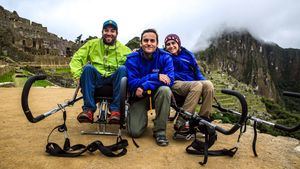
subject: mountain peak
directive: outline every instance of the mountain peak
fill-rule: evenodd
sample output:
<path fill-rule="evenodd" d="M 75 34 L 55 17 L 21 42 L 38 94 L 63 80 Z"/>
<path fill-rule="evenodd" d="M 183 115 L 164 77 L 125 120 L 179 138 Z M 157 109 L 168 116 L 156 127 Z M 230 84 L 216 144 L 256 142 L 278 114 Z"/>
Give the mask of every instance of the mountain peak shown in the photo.
<path fill-rule="evenodd" d="M 248 31 L 226 30 L 215 37 L 211 39 L 211 44 L 205 51 L 201 52 L 202 59 L 206 61 L 208 65 L 212 70 L 216 70 L 227 73 L 239 81 L 251 86 L 256 89 L 257 93 L 260 95 L 275 101 L 280 104 L 290 109 L 293 109 L 294 113 L 299 114 L 300 110 L 299 102 L 289 98 L 287 98 L 282 95 L 283 91 L 299 92 L 300 88 L 299 83 L 294 83 L 300 80 L 300 49 L 286 49 L 282 48 L 276 44 L 267 43 L 255 37 Z"/>

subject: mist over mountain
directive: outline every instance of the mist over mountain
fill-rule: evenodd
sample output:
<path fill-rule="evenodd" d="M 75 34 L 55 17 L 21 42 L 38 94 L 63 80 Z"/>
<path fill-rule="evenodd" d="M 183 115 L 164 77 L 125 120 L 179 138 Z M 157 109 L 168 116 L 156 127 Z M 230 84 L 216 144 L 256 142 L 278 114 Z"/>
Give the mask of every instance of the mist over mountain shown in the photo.
<path fill-rule="evenodd" d="M 268 98 L 274 99 L 278 102 L 282 102 L 295 108 L 300 107 L 298 103 L 285 99 L 282 95 L 282 91 L 287 91 L 300 92 L 300 84 L 296 82 L 300 80 L 299 72 L 300 73 L 300 49 L 284 49 L 274 43 L 267 43 L 253 36 L 245 29 L 237 31 L 238 30 L 229 30 L 227 29 L 210 39 L 210 46 L 201 52 L 197 52 L 196 55 L 208 63 L 210 69 L 226 72 L 240 81 L 250 85 L 256 89 L 257 93 Z"/>

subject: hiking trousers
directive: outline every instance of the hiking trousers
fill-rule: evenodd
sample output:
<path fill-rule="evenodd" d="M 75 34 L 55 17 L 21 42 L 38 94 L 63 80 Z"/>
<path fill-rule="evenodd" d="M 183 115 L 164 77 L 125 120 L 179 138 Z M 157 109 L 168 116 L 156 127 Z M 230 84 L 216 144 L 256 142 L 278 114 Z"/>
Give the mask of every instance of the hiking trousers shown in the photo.
<path fill-rule="evenodd" d="M 105 85 L 109 85 L 109 84 L 113 86 L 113 100 L 111 104 L 110 105 L 110 111 L 120 111 L 120 87 L 121 79 L 127 75 L 126 71 L 126 67 L 122 65 L 110 76 L 106 77 L 103 77 L 94 66 L 93 66 L 89 64 L 83 68 L 83 73 L 81 74 L 80 81 L 81 93 L 82 91 L 84 104 L 82 107 L 83 110 L 90 110 L 94 112 L 97 109 L 96 104 L 94 97 L 95 89 L 103 87 Z"/>
<path fill-rule="evenodd" d="M 152 104 L 154 104 L 155 108 L 155 113 L 156 115 L 154 121 L 153 119 L 154 125 L 154 126 L 153 130 L 154 134 L 166 134 L 166 128 L 168 120 L 170 110 L 171 96 L 171 89 L 167 86 L 160 86 L 154 93 L 152 99 Z M 145 98 L 138 99 L 133 101 L 130 106 L 128 115 L 127 120 L 127 126 L 128 134 L 132 137 L 139 137 L 143 134 L 147 127 L 148 123 L 148 113 L 147 113 L 149 109 L 149 97 L 145 97 Z"/>
<path fill-rule="evenodd" d="M 184 104 L 182 108 L 186 111 L 193 113 L 195 112 L 195 109 L 198 104 L 202 96 L 202 103 L 201 108 L 199 114 L 200 116 L 209 117 L 210 114 L 212 110 L 212 107 L 214 95 L 214 87 L 211 81 L 207 80 L 195 81 L 178 81 L 177 79 L 172 87 L 172 91 L 181 96 L 187 97 L 186 98 Z"/>

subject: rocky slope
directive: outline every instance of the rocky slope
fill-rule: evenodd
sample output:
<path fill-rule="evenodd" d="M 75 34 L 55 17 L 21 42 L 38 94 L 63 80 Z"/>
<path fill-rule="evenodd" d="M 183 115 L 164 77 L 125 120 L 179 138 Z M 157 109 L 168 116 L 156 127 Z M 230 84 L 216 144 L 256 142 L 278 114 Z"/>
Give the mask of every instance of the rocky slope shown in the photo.
<path fill-rule="evenodd" d="M 300 92 L 300 83 L 294 83 L 300 80 L 300 49 L 284 49 L 275 44 L 269 44 L 254 38 L 248 31 L 224 31 L 221 35 L 216 37 L 211 40 L 211 45 L 202 54 L 198 53 L 197 56 L 203 60 L 207 61 L 209 68 L 226 72 L 238 80 L 254 87 L 260 95 L 273 99 L 279 102 L 283 100 L 282 91 L 286 90 L 289 91 Z M 292 104 L 296 108 L 300 109 L 300 103 L 286 99 L 284 99 L 286 105 Z"/>

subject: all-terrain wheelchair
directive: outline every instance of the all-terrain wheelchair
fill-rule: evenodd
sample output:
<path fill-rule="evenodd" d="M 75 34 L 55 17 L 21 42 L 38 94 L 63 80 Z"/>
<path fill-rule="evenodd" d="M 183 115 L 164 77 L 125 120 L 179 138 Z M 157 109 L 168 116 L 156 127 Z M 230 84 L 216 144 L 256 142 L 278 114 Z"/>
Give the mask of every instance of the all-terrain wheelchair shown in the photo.
<path fill-rule="evenodd" d="M 107 124 L 113 124 L 108 121 L 109 114 L 109 105 L 111 104 L 112 100 L 113 93 L 113 89 L 112 85 L 104 85 L 104 86 L 100 88 L 96 88 L 94 96 L 94 98 L 98 106 L 97 112 L 95 113 L 96 117 L 93 123 L 98 125 L 97 126 L 97 131 L 81 131 L 82 134 L 103 135 L 120 135 L 121 129 L 125 129 L 125 123 L 127 115 L 128 106 L 127 91 L 127 79 L 128 78 L 124 77 L 121 79 L 120 90 L 120 111 L 121 115 L 119 123 L 120 127 L 118 132 L 113 132 L 107 131 Z"/>
<path fill-rule="evenodd" d="M 238 149 L 238 147 L 236 146 L 230 149 L 213 150 L 209 150 L 213 145 L 217 139 L 217 132 L 221 133 L 225 135 L 229 135 L 233 134 L 241 128 L 245 122 L 247 117 L 248 113 L 247 103 L 245 97 L 237 91 L 223 89 L 222 93 L 234 96 L 239 100 L 241 107 L 241 111 L 242 111 L 241 115 L 239 119 L 230 129 L 224 128 L 215 124 L 207 117 L 202 117 L 197 114 L 199 113 L 194 113 L 185 111 L 182 107 L 186 97 L 180 96 L 173 92 L 171 106 L 176 112 L 174 116 L 168 119 L 172 121 L 176 118 L 181 118 L 187 122 L 189 127 L 187 131 L 175 131 L 173 138 L 178 140 L 179 138 L 188 140 L 194 138 L 193 143 L 186 148 L 187 153 L 200 155 L 204 155 L 204 160 L 199 164 L 203 165 L 206 164 L 209 156 L 230 156 L 230 157 L 234 156 Z M 228 109 L 223 108 L 219 103 L 217 106 L 212 106 L 222 112 L 228 112 L 239 113 L 234 110 Z M 202 137 L 204 134 L 204 138 L 198 138 L 197 136 L 200 132 Z M 201 105 L 201 100 L 199 100 L 199 104 Z"/>
<path fill-rule="evenodd" d="M 121 129 L 125 129 L 125 124 L 127 112 L 127 78 L 125 77 L 121 79 L 120 90 L 120 99 L 121 97 L 120 105 L 120 111 L 121 115 L 120 120 L 120 127 L 119 131 L 114 133 L 107 131 L 106 125 L 108 124 L 108 113 L 109 113 L 108 109 L 109 105 L 112 100 L 112 86 L 108 85 L 96 89 L 95 94 L 95 99 L 98 104 L 98 113 L 95 113 L 96 117 L 93 123 L 98 124 L 97 131 L 82 131 L 82 134 L 111 135 L 120 135 Z M 23 110 L 27 118 L 30 122 L 34 123 L 38 122 L 47 117 L 55 113 L 65 109 L 66 107 L 71 106 L 75 103 L 83 98 L 82 96 L 78 97 L 78 93 L 81 88 L 77 87 L 72 99 L 67 101 L 64 103 L 58 105 L 58 107 L 40 115 L 33 117 L 32 113 L 29 107 L 28 101 L 28 97 L 30 89 L 32 85 L 35 81 L 42 80 L 46 79 L 46 75 L 37 75 L 29 78 L 26 82 L 23 89 L 21 101 Z"/>
<path fill-rule="evenodd" d="M 22 108 L 25 115 L 30 122 L 36 123 L 57 112 L 63 112 L 63 124 L 56 126 L 50 133 L 47 140 L 46 152 L 53 156 L 66 157 L 74 157 L 79 156 L 83 153 L 87 151 L 92 152 L 98 150 L 106 156 L 111 157 L 119 157 L 124 155 L 127 153 L 127 149 L 128 143 L 126 139 L 122 139 L 121 134 L 121 129 L 125 128 L 125 120 L 127 112 L 126 104 L 127 96 L 127 78 L 125 77 L 121 79 L 120 90 L 121 97 L 120 110 L 121 116 L 119 125 L 121 125 L 117 133 L 114 133 L 106 131 L 106 124 L 108 124 L 108 105 L 112 99 L 112 86 L 105 86 L 101 88 L 96 90 L 95 94 L 95 98 L 99 103 L 99 112 L 97 116 L 98 118 L 92 123 L 97 123 L 98 125 L 97 131 L 91 132 L 82 132 L 82 134 L 98 134 L 113 135 L 117 135 L 117 139 L 116 143 L 105 147 L 99 139 L 87 145 L 78 144 L 71 146 L 70 140 L 67 133 L 66 118 L 67 114 L 65 108 L 72 105 L 83 98 L 83 96 L 77 97 L 79 91 L 79 87 L 77 87 L 72 99 L 65 102 L 57 105 L 57 107 L 50 110 L 49 111 L 34 117 L 29 107 L 28 100 L 29 92 L 31 87 L 35 81 L 42 80 L 46 79 L 47 75 L 36 75 L 29 78 L 26 82 L 23 88 L 21 99 Z M 58 144 L 49 141 L 50 136 L 56 128 L 59 132 L 64 132 L 65 141 L 62 149 Z"/>
<path fill-rule="evenodd" d="M 200 164 L 206 164 L 208 159 L 208 155 L 221 156 L 221 155 L 234 156 L 238 148 L 237 146 L 230 149 L 214 150 L 208 150 L 214 144 L 217 139 L 217 132 L 227 135 L 233 134 L 239 130 L 240 132 L 238 139 L 241 138 L 243 126 L 245 126 L 248 120 L 254 121 L 254 137 L 252 146 L 255 156 L 257 156 L 255 148 L 256 138 L 256 129 L 255 124 L 260 123 L 272 126 L 277 129 L 292 132 L 296 131 L 300 129 L 300 124 L 293 127 L 288 127 L 262 120 L 248 114 L 247 102 L 244 96 L 238 92 L 233 90 L 224 90 L 223 88 L 222 93 L 234 96 L 240 101 L 241 113 L 240 112 L 222 107 L 216 100 L 216 104 L 212 106 L 217 109 L 222 113 L 229 113 L 238 116 L 239 118 L 236 123 L 229 128 L 225 128 L 213 123 L 209 120 L 197 115 L 197 113 L 193 114 L 182 109 L 181 106 L 184 100 L 185 99 L 172 97 L 171 107 L 175 109 L 176 113 L 174 117 L 170 117 L 170 120 L 174 119 L 178 116 L 180 116 L 189 122 L 189 134 L 194 135 L 194 141 L 186 149 L 187 152 L 191 154 L 197 154 L 204 155 L 204 160 Z M 23 110 L 28 120 L 33 123 L 38 122 L 51 115 L 57 112 L 63 112 L 64 123 L 54 128 L 52 131 L 56 129 L 61 132 L 64 132 L 65 142 L 63 149 L 59 147 L 56 143 L 49 142 L 49 137 L 52 132 L 48 135 L 48 143 L 46 147 L 46 152 L 54 156 L 73 157 L 78 156 L 86 151 L 94 152 L 97 149 L 107 156 L 112 157 L 116 157 L 124 155 L 127 151 L 126 148 L 128 144 L 127 140 L 121 138 L 121 129 L 125 128 L 125 121 L 127 114 L 129 103 L 128 105 L 127 89 L 127 79 L 123 78 L 121 82 L 121 113 L 120 128 L 119 130 L 116 144 L 109 146 L 104 146 L 101 141 L 97 140 L 87 146 L 79 144 L 70 147 L 70 141 L 68 137 L 66 123 L 66 107 L 71 106 L 78 101 L 82 99 L 82 97 L 77 97 L 79 89 L 78 87 L 72 99 L 57 105 L 57 107 L 47 112 L 34 117 L 28 105 L 28 97 L 31 86 L 35 81 L 47 79 L 45 75 L 37 75 L 29 78 L 25 84 L 22 93 L 21 102 Z M 102 88 L 102 90 L 97 91 L 95 96 L 100 102 L 98 117 L 95 121 L 99 126 L 98 130 L 91 134 L 103 134 L 108 133 L 105 129 L 100 132 L 100 128 L 106 127 L 107 121 L 108 105 L 111 97 L 112 89 Z M 285 92 L 285 95 L 293 97 L 300 98 L 300 93 Z M 204 141 L 198 140 L 196 136 L 199 132 L 204 134 Z M 117 151 L 122 150 L 119 154 L 115 154 L 111 151 Z M 151 106 L 151 99 L 150 101 L 149 100 Z"/>
<path fill-rule="evenodd" d="M 202 165 L 206 164 L 209 156 L 234 156 L 238 149 L 237 143 L 235 147 L 229 149 L 213 150 L 209 150 L 213 145 L 217 139 L 217 132 L 221 133 L 225 135 L 229 135 L 233 134 L 239 130 L 237 142 L 239 142 L 241 136 L 246 130 L 246 126 L 248 121 L 250 120 L 254 122 L 253 128 L 254 130 L 254 134 L 252 146 L 253 154 L 257 157 L 256 149 L 257 131 L 256 127 L 257 123 L 259 123 L 271 126 L 277 129 L 289 132 L 294 132 L 300 130 L 300 124 L 290 127 L 288 127 L 270 122 L 248 115 L 248 106 L 245 97 L 237 91 L 224 89 L 220 91 L 223 93 L 234 96 L 238 99 L 240 103 L 241 113 L 237 111 L 227 108 L 222 107 L 222 106 L 215 97 L 214 99 L 215 103 L 213 104 L 213 108 L 217 109 L 219 112 L 237 116 L 239 118 L 235 124 L 231 128 L 227 129 L 221 127 L 211 122 L 211 120 L 200 116 L 196 114 L 198 113 L 193 114 L 184 110 L 181 108 L 185 100 L 185 98 L 174 93 L 172 99 L 171 106 L 175 109 L 176 113 L 174 116 L 169 118 L 169 120 L 174 120 L 178 116 L 179 116 L 186 120 L 189 124 L 189 130 L 182 133 L 179 131 L 175 131 L 174 135 L 175 139 L 178 135 L 184 134 L 185 139 L 190 139 L 192 134 L 194 139 L 191 145 L 186 148 L 187 153 L 192 154 L 200 155 L 204 155 L 204 159 L 203 162 L 198 162 Z M 288 92 L 282 93 L 287 96 L 293 97 L 300 98 L 300 93 Z M 196 137 L 196 133 L 200 133 L 204 134 L 204 142 Z M 201 104 L 201 101 L 198 102 Z"/>

